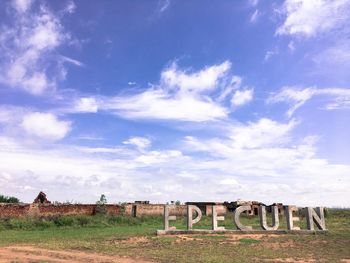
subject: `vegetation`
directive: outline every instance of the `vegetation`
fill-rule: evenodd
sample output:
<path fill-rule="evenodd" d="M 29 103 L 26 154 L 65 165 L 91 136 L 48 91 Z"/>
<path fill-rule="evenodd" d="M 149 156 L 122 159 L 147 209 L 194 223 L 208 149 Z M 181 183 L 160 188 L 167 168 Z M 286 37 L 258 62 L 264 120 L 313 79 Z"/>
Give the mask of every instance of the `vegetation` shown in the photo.
<path fill-rule="evenodd" d="M 19 199 L 15 197 L 9 196 L 0 195 L 0 203 L 19 203 L 20 201 Z"/>
<path fill-rule="evenodd" d="M 105 205 L 107 204 L 107 200 L 105 195 L 103 193 L 100 197 L 100 198 L 96 203 L 95 214 L 106 214 L 107 212 L 106 206 Z"/>
<path fill-rule="evenodd" d="M 135 257 L 137 255 L 147 259 L 159 262 L 224 262 L 281 261 L 312 260 L 316 262 L 338 262 L 350 258 L 350 210 L 329 210 L 326 222 L 329 233 L 325 234 L 305 235 L 199 235 L 177 236 L 155 236 L 155 229 L 161 229 L 163 225 L 161 217 L 152 217 L 136 218 L 121 216 L 98 215 L 94 216 L 66 216 L 43 219 L 33 218 L 0 220 L 0 246 L 5 246 L 13 244 L 28 244 L 51 249 L 63 249 L 80 250 Z M 195 224 L 196 228 L 209 228 L 211 224 L 211 217 L 203 217 L 199 224 Z M 243 218 L 244 224 L 251 224 L 255 229 L 259 227 L 257 217 Z M 220 225 L 233 229 L 233 219 L 231 213 Z M 181 229 L 185 229 L 185 218 L 180 217 L 172 224 Z M 281 217 L 281 229 L 285 228 L 284 217 Z M 304 222 L 300 227 L 305 228 Z"/>

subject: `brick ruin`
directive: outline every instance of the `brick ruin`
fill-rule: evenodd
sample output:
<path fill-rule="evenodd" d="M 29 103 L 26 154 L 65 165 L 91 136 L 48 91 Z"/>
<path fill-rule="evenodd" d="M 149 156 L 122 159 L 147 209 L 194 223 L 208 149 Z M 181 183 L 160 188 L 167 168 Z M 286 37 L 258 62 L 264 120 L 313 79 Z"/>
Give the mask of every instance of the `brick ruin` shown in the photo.
<path fill-rule="evenodd" d="M 93 215 L 96 213 L 96 209 L 97 205 L 93 204 L 53 204 L 49 203 L 43 204 L 38 203 L 28 204 L 6 204 L 2 203 L 0 206 L 0 218 L 17 218 L 30 216 L 41 217 L 47 217 L 67 215 Z M 107 214 L 114 215 L 119 215 L 121 210 L 120 205 L 105 205 L 106 210 Z"/>
<path fill-rule="evenodd" d="M 0 218 L 14 218 L 30 216 L 42 217 L 46 217 L 66 215 L 94 215 L 96 212 L 96 208 L 100 205 L 94 204 L 63 204 L 51 203 L 44 192 L 40 192 L 32 204 L 14 204 L 0 203 Z M 200 209 L 203 215 L 212 216 L 212 206 L 217 205 L 217 215 L 225 215 L 229 212 L 233 212 L 236 208 L 243 205 L 247 205 L 251 206 L 251 210 L 246 212 L 247 216 L 258 215 L 258 207 L 263 203 L 255 201 L 237 201 L 233 202 L 225 202 L 221 203 L 215 202 L 188 202 L 184 205 L 173 205 L 170 211 L 171 215 L 184 216 L 187 214 L 187 205 L 195 205 Z M 136 201 L 133 203 L 128 203 L 123 205 L 113 204 L 105 204 L 104 207 L 108 215 L 124 215 L 133 217 L 152 216 L 162 216 L 164 213 L 164 204 L 152 204 L 148 201 Z M 284 214 L 284 206 L 280 203 L 275 203 L 267 207 L 267 212 L 271 212 L 272 205 L 277 205 L 280 216 Z"/>
<path fill-rule="evenodd" d="M 33 203 L 36 204 L 49 204 L 51 203 L 47 198 L 45 193 L 41 191 L 40 191 L 38 195 L 34 200 Z"/>

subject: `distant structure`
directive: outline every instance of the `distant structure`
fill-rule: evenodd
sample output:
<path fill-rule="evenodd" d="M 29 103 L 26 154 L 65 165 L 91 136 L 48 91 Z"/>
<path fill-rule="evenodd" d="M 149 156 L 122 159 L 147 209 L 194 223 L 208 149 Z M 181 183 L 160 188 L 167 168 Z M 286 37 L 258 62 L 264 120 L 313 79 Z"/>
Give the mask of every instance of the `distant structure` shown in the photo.
<path fill-rule="evenodd" d="M 260 205 L 266 206 L 265 205 L 265 204 L 261 202 L 257 201 L 250 201 L 238 200 L 236 201 L 231 203 L 232 207 L 234 208 L 233 211 L 238 207 L 240 206 L 247 205 L 251 207 L 251 209 L 246 211 L 246 215 L 251 216 L 257 215 L 259 214 L 258 210 Z"/>
<path fill-rule="evenodd" d="M 40 204 L 49 204 L 51 203 L 47 198 L 45 193 L 41 191 L 40 191 L 37 197 L 35 198 L 33 203 Z"/>
<path fill-rule="evenodd" d="M 150 204 L 150 201 L 136 201 L 133 203 L 138 204 Z"/>
<path fill-rule="evenodd" d="M 211 208 L 214 205 L 221 205 L 224 203 L 212 202 L 187 202 L 184 204 L 189 205 L 194 205 L 198 207 L 201 211 L 203 215 L 211 215 Z M 210 211 L 207 210 L 209 210 L 210 208 Z"/>
<path fill-rule="evenodd" d="M 278 214 L 280 215 L 284 215 L 284 210 L 285 212 L 284 205 L 281 203 L 274 203 L 266 207 L 267 212 L 271 213 L 272 212 L 272 208 L 273 206 L 277 206 L 278 208 Z"/>

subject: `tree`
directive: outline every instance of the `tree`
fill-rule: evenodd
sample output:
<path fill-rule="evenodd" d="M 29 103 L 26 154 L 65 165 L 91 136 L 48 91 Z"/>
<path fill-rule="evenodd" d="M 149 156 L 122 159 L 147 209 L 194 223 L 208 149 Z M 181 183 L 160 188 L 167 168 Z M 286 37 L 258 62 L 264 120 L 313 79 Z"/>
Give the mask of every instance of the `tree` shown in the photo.
<path fill-rule="evenodd" d="M 95 214 L 106 214 L 107 212 L 107 210 L 105 206 L 107 204 L 107 200 L 105 195 L 103 193 L 100 197 L 100 198 L 96 203 Z"/>
<path fill-rule="evenodd" d="M 99 205 L 103 205 L 107 204 L 107 200 L 105 195 L 103 194 L 101 194 L 100 199 L 100 200 L 95 203 Z"/>
<path fill-rule="evenodd" d="M 19 203 L 20 201 L 19 199 L 15 197 L 9 196 L 0 195 L 0 203 Z"/>

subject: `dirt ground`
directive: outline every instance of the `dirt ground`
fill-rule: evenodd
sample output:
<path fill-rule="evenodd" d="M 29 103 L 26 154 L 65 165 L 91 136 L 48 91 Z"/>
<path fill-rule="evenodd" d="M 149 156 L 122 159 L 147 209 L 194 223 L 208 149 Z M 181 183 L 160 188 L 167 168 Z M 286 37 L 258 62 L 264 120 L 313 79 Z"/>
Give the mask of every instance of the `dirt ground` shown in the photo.
<path fill-rule="evenodd" d="M 7 247 L 0 247 L 0 262 L 32 262 L 53 262 L 69 262 L 73 263 L 78 262 L 106 262 L 129 263 L 151 263 L 150 261 L 146 261 L 141 259 L 134 259 L 126 257 L 103 255 L 104 254 L 91 253 L 79 251 L 66 250 L 66 251 L 49 250 L 36 247 L 32 246 L 11 246 Z"/>

